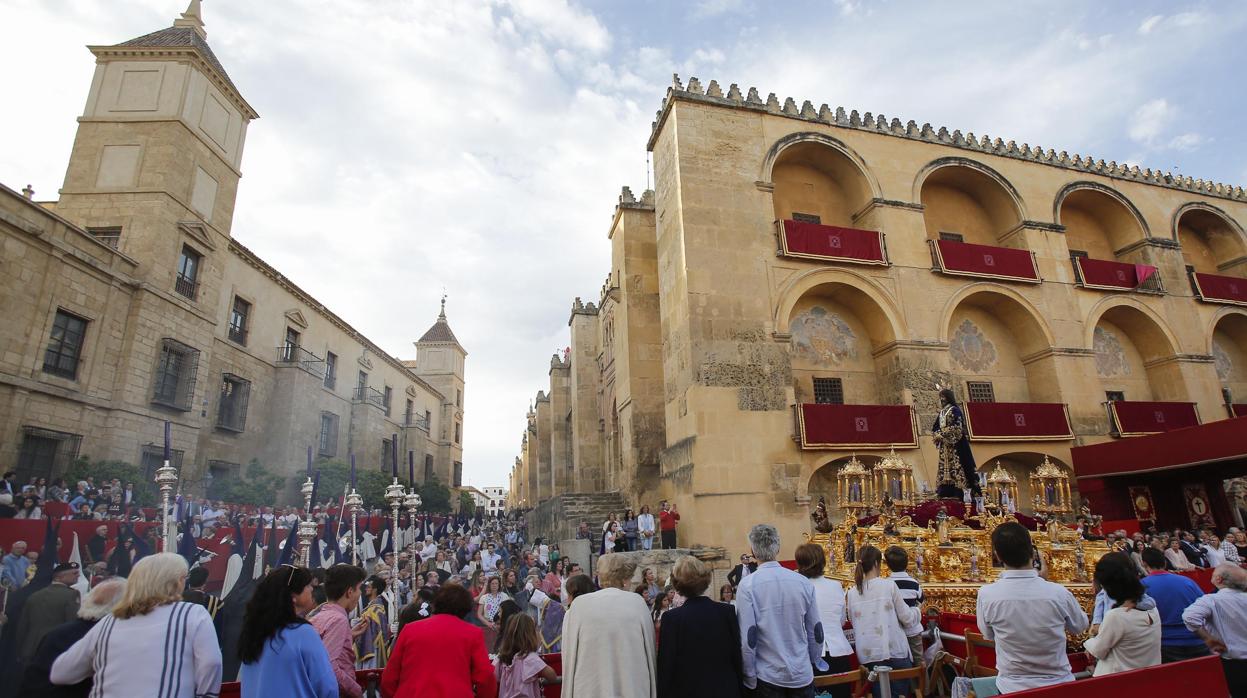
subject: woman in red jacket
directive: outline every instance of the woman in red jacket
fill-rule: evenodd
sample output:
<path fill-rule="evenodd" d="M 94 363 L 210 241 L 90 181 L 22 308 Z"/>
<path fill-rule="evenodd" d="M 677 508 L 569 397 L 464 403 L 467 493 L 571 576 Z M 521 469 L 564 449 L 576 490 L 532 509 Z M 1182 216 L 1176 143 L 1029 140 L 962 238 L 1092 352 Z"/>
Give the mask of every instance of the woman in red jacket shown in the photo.
<path fill-rule="evenodd" d="M 486 651 L 482 629 L 462 620 L 473 608 L 472 597 L 466 589 L 456 584 L 447 584 L 438 591 L 433 600 L 433 615 L 423 621 L 407 624 L 398 637 L 382 676 L 381 691 L 383 698 L 497 698 L 497 685 L 493 668 Z"/>

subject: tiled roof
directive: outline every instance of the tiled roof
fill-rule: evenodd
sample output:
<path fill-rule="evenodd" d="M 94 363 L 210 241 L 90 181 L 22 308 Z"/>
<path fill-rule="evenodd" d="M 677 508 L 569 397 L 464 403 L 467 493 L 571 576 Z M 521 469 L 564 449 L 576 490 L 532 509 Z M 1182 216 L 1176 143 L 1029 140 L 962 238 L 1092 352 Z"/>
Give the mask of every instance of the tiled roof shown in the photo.
<path fill-rule="evenodd" d="M 232 82 L 224 68 L 213 52 L 204 38 L 191 27 L 172 26 L 120 43 L 115 47 L 143 47 L 194 48 L 200 51 L 208 62 L 236 92 L 237 88 Z"/>
<path fill-rule="evenodd" d="M 452 342 L 458 344 L 458 341 L 449 326 L 444 315 L 438 317 L 438 319 L 426 332 L 418 341 L 422 343 L 427 342 Z"/>

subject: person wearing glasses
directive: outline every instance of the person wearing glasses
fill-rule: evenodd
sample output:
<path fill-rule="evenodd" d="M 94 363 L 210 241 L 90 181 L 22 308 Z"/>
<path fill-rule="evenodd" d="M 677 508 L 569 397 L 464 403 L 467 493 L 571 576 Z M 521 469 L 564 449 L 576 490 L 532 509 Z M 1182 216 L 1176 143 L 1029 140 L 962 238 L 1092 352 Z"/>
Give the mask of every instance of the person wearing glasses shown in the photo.
<path fill-rule="evenodd" d="M 239 643 L 239 657 L 242 661 L 239 676 L 243 698 L 280 695 L 295 698 L 337 698 L 338 684 L 326 650 L 315 628 L 302 617 L 316 607 L 312 592 L 313 574 L 307 569 L 284 564 L 269 572 L 260 583 L 246 607 L 244 623 Z"/>

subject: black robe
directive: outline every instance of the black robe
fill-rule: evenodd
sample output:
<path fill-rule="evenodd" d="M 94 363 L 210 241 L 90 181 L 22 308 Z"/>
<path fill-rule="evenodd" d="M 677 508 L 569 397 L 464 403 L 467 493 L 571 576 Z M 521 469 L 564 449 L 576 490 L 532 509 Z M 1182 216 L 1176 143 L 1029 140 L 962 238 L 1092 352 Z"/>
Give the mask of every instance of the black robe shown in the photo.
<path fill-rule="evenodd" d="M 954 403 L 942 433 L 940 426 L 940 419 L 938 414 L 932 426 L 932 433 L 942 435 L 948 443 L 940 447 L 940 480 L 936 494 L 941 498 L 952 498 L 961 499 L 964 495 L 964 491 L 951 469 L 959 465 L 964 484 L 968 485 L 975 496 L 981 493 L 978 480 L 977 467 L 970 446 L 970 440 L 961 408 Z M 947 457 L 945 446 L 949 446 L 956 463 L 949 464 L 951 472 L 945 473 L 945 461 Z"/>

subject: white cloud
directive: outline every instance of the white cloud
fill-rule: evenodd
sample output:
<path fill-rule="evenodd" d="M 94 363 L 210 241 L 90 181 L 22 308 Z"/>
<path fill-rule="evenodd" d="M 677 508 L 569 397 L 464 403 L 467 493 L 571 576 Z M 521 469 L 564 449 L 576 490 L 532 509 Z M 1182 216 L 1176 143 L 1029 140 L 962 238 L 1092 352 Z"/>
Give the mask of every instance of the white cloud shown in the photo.
<path fill-rule="evenodd" d="M 1158 29 L 1171 28 L 1181 29 L 1198 26 L 1206 23 L 1210 18 L 1202 12 L 1188 11 L 1169 16 L 1153 15 L 1148 17 L 1138 26 L 1138 32 L 1143 35 L 1150 34 Z"/>
<path fill-rule="evenodd" d="M 744 0 L 701 0 L 695 4 L 691 15 L 697 19 L 705 19 L 715 17 L 721 15 L 740 12 L 745 9 L 745 5 Z"/>
<path fill-rule="evenodd" d="M 1188 132 L 1175 137 L 1169 141 L 1168 147 L 1172 149 L 1182 150 L 1186 151 L 1193 150 L 1202 145 L 1206 144 L 1209 140 L 1200 134 L 1192 132 Z"/>
<path fill-rule="evenodd" d="M 1161 134 L 1175 117 L 1177 111 L 1164 99 L 1153 99 L 1141 105 L 1134 113 L 1128 127 L 1128 135 L 1133 141 L 1144 144 L 1150 144 L 1156 141 Z"/>
<path fill-rule="evenodd" d="M 1140 34 L 1150 34 L 1156 26 L 1164 19 L 1164 15 L 1153 15 L 1145 19 L 1140 25 L 1138 29 Z"/>

